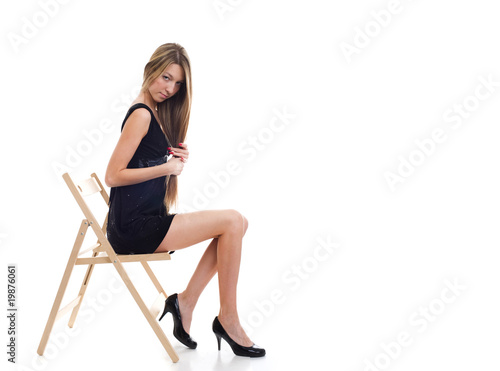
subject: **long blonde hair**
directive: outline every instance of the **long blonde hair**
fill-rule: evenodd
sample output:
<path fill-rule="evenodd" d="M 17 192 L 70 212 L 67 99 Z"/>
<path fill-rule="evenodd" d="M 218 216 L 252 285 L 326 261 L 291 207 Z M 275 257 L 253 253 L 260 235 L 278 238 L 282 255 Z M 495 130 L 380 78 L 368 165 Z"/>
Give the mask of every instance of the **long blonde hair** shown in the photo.
<path fill-rule="evenodd" d="M 171 64 L 178 64 L 183 68 L 185 75 L 185 83 L 181 85 L 177 93 L 171 97 L 157 104 L 157 109 L 163 130 L 167 137 L 167 139 L 173 147 L 178 147 L 178 143 L 183 143 L 186 136 L 189 124 L 192 96 L 191 70 L 189 58 L 184 48 L 180 45 L 176 43 L 166 43 L 157 48 L 146 65 L 144 71 L 143 83 L 140 91 L 146 92 L 153 81 Z M 166 192 L 164 204 L 168 214 L 172 206 L 176 206 L 178 199 L 177 175 L 167 175 L 166 180 Z"/>

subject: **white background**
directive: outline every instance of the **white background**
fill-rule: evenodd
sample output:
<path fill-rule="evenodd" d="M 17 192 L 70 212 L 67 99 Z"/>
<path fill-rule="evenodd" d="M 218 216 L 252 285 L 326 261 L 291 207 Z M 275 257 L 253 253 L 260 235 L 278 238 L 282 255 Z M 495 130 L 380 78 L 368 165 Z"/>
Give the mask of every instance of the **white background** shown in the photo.
<path fill-rule="evenodd" d="M 18 290 L 18 320 L 17 361 L 23 370 L 149 369 L 207 370 L 275 370 L 279 369 L 372 370 L 367 363 L 389 370 L 498 369 L 499 325 L 498 266 L 500 190 L 498 133 L 500 89 L 499 21 L 495 2 L 486 0 L 352 1 L 117 1 L 69 1 L 65 4 L 31 0 L 1 5 L 1 96 L 2 132 L 0 139 L 2 166 L 0 231 L 1 287 L 6 287 L 7 263 L 17 264 Z M 102 180 L 124 117 L 142 82 L 143 68 L 156 48 L 167 41 L 183 44 L 191 58 L 194 95 L 188 137 L 190 159 L 179 179 L 181 210 L 236 208 L 249 219 L 238 287 L 239 312 L 253 340 L 268 351 L 262 360 L 234 357 L 226 343 L 218 354 L 210 325 L 219 308 L 216 278 L 208 285 L 195 312 L 190 334 L 200 343 L 196 351 L 189 350 L 172 337 L 170 315 L 160 323 L 182 359 L 173 365 L 133 300 L 109 266 L 97 266 L 86 295 L 96 304 L 85 303 L 77 323 L 78 333 L 64 334 L 66 317 L 55 325 L 46 357 L 38 357 L 35 353 L 81 220 L 83 216 L 56 168 L 64 165 L 77 180 L 96 172 Z M 175 253 L 172 261 L 151 264 L 169 294 L 182 291 L 209 241 Z M 128 269 L 147 303 L 155 298 L 154 289 L 139 266 L 129 264 Z M 218 187 L 209 173 L 221 173 L 230 160 L 239 163 L 240 172 Z M 294 115 L 280 133 L 269 130 L 276 111 Z M 74 298 L 85 268 L 76 267 L 65 302 Z M 338 243 L 332 255 L 316 249 L 320 240 Z M 253 136 L 260 147 L 251 158 L 240 149 L 249 148 Z M 406 171 L 392 190 L 386 178 L 387 171 L 399 176 Z M 434 130 L 441 130 L 446 140 L 429 145 Z M 205 204 L 196 207 L 196 195 L 213 191 Z M 112 126 L 111 132 L 95 134 L 104 119 Z M 428 155 L 418 152 L 416 141 L 427 141 Z M 341 47 L 349 44 L 358 51 L 348 57 Z M 455 294 L 447 290 L 446 281 L 459 285 Z M 408 335 L 404 345 L 394 345 L 401 333 Z M 451 111 L 465 104 L 463 119 Z M 400 163 L 410 160 L 416 164 L 412 172 Z M 481 86 L 481 79 L 493 81 L 490 91 Z M 7 339 L 7 323 L 3 315 L 2 339 Z M 95 143 L 88 146 L 88 133 L 93 131 Z M 269 302 L 276 293 L 282 294 L 278 303 Z M 38 23 L 30 36 L 28 22 Z M 85 148 L 78 160 L 68 158 Z M 217 10 L 214 4 L 226 4 L 227 9 Z M 26 39 L 16 46 L 13 37 Z M 432 318 L 420 314 L 426 307 Z M 96 241 L 90 230 L 89 244 Z"/>

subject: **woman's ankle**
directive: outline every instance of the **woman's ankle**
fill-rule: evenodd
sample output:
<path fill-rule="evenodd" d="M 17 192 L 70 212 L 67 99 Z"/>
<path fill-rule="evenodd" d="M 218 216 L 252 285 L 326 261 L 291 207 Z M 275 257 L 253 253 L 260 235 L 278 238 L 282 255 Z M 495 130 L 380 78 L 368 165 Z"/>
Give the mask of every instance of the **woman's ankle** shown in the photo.
<path fill-rule="evenodd" d="M 184 291 L 179 293 L 178 294 L 178 299 L 180 303 L 182 300 L 182 307 L 192 311 L 196 305 L 197 299 L 195 300 L 194 298 Z"/>
<path fill-rule="evenodd" d="M 240 323 L 238 314 L 236 313 L 220 310 L 218 316 L 219 321 L 224 325 L 233 327 L 236 326 L 240 327 L 241 325 Z"/>

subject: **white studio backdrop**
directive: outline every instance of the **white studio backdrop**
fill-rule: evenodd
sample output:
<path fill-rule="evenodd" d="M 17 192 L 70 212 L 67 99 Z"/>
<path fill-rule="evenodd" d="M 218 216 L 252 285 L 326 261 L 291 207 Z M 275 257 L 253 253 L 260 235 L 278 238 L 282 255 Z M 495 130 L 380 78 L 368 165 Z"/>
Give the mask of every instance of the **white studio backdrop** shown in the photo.
<path fill-rule="evenodd" d="M 19 370 L 74 370 L 116 368 L 127 370 L 148 367 L 188 370 L 275 370 L 279 369 L 364 370 L 423 370 L 498 368 L 497 358 L 500 302 L 497 292 L 499 247 L 500 178 L 499 173 L 500 64 L 498 11 L 495 2 L 483 0 L 289 1 L 235 0 L 183 1 L 93 1 L 31 0 L 3 3 L 0 13 L 2 32 L 1 105 L 3 114 L 0 148 L 3 162 L 0 223 L 1 287 L 7 287 L 9 263 L 17 266 L 16 366 L 11 364 L 5 351 L 1 362 Z M 126 112 L 141 87 L 143 68 L 156 48 L 167 41 L 184 45 L 193 63 L 193 106 L 187 139 L 191 157 L 179 179 L 180 211 L 237 208 L 250 222 L 244 241 L 238 292 L 239 314 L 252 339 L 268 351 L 266 358 L 251 360 L 234 357 L 227 346 L 219 355 L 210 324 L 219 309 L 217 279 L 210 282 L 195 311 L 191 332 L 200 345 L 196 351 L 187 350 L 172 337 L 170 319 L 160 322 L 182 360 L 173 365 L 125 288 L 109 266 L 97 267 L 87 292 L 88 300 L 73 332 L 66 330 L 64 319 L 56 323 L 46 357 L 37 357 L 36 351 L 82 216 L 60 174 L 65 171 L 80 179 L 95 171 L 102 180 Z M 169 294 L 183 290 L 208 242 L 174 253 L 172 262 L 151 264 Z M 147 302 L 155 292 L 139 267 L 128 266 Z M 71 300 L 81 278 L 70 281 L 67 298 Z M 1 331 L 8 346 L 7 309 Z"/>

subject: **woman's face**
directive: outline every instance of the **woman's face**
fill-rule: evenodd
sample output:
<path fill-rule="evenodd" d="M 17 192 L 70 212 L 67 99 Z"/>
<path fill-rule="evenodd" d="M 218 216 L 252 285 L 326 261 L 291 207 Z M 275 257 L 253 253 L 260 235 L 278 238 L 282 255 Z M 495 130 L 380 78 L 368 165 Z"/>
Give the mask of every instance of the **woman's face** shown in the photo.
<path fill-rule="evenodd" d="M 181 84 L 185 84 L 185 77 L 184 72 L 181 66 L 177 64 L 172 64 L 166 68 L 159 77 L 155 79 L 149 87 L 149 91 L 154 100 L 159 103 L 171 97 L 179 91 Z"/>

